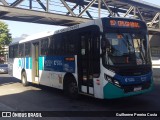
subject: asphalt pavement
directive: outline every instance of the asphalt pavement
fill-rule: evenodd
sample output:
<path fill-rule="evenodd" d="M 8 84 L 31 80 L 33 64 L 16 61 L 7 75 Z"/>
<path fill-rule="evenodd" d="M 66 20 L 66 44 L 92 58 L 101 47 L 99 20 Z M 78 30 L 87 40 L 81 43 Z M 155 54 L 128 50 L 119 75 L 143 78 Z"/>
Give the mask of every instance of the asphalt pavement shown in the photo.
<path fill-rule="evenodd" d="M 160 80 L 156 79 L 154 82 L 154 88 L 151 92 L 141 95 L 124 98 L 109 100 L 101 100 L 86 96 L 82 96 L 77 100 L 75 100 L 71 99 L 64 95 L 62 91 L 56 89 L 43 86 L 35 85 L 31 85 L 27 87 L 24 87 L 21 83 L 21 81 L 12 77 L 7 74 L 0 74 L 0 111 L 48 111 L 52 112 L 55 111 L 59 111 L 63 114 L 62 110 L 63 111 L 103 111 L 116 111 L 119 113 L 125 112 L 140 111 L 149 112 L 160 111 Z M 54 117 L 56 120 L 63 119 L 67 120 L 74 119 L 78 120 L 83 118 L 88 120 L 89 119 L 97 119 L 97 117 L 85 117 L 79 116 L 81 117 Z M 114 119 L 114 120 L 123 118 L 123 120 L 128 119 L 127 117 L 100 117 L 100 119 Z M 156 119 L 158 120 L 158 118 L 154 117 L 151 118 L 147 117 L 146 120 Z M 28 118 L 31 119 L 47 119 L 45 118 Z M 26 118 L 18 118 L 19 119 L 28 119 Z M 46 118 L 49 119 L 53 119 L 51 118 Z M 12 119 L 16 119 L 16 118 L 12 118 Z M 11 118 L 6 118 L 9 119 Z"/>

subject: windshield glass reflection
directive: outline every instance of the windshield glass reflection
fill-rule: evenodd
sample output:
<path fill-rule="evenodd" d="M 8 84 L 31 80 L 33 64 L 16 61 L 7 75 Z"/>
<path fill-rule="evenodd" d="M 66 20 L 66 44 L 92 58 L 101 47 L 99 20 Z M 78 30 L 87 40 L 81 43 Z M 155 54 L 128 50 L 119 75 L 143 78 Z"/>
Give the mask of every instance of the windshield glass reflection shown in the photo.
<path fill-rule="evenodd" d="M 105 53 L 103 57 L 104 59 L 104 63 L 107 65 L 120 65 L 124 64 L 131 65 L 143 65 L 148 64 L 149 58 L 147 54 L 147 42 L 146 37 L 144 34 L 132 33 L 106 33 L 102 41 L 102 49 L 104 52 Z"/>

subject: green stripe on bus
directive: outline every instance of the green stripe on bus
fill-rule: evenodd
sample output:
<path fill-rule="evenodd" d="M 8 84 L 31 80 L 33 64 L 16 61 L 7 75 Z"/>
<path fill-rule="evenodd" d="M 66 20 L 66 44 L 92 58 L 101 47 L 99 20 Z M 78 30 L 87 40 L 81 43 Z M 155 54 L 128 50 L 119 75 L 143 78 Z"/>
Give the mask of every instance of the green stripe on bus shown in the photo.
<path fill-rule="evenodd" d="M 43 57 L 39 57 L 39 70 L 43 70 Z"/>
<path fill-rule="evenodd" d="M 104 92 L 104 97 L 105 99 L 118 98 L 123 96 L 123 90 L 110 83 L 109 82 L 106 86 L 105 85 L 103 90 Z"/>
<path fill-rule="evenodd" d="M 141 94 L 151 91 L 153 88 L 153 82 L 152 80 L 151 87 L 148 89 L 134 92 L 124 93 L 124 91 L 118 87 L 110 83 L 109 83 L 105 86 L 104 86 L 103 90 L 104 94 L 104 98 L 107 99 L 119 98 L 124 97 L 135 95 Z"/>
<path fill-rule="evenodd" d="M 32 58 L 30 58 L 30 69 L 32 69 Z"/>

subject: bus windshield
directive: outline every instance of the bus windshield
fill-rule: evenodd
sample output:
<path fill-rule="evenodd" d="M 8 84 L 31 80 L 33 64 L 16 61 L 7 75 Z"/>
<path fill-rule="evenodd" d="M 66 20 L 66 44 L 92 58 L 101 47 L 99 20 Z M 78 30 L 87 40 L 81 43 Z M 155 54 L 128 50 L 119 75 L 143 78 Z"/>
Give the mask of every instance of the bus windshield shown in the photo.
<path fill-rule="evenodd" d="M 147 52 L 148 51 L 147 44 L 147 38 L 145 34 L 141 33 L 106 33 L 105 32 L 104 37 L 102 41 L 102 45 L 104 43 L 102 50 L 105 51 L 103 55 L 104 55 L 103 57 L 104 59 L 103 60 L 105 65 L 145 65 L 149 63 L 149 56 Z"/>

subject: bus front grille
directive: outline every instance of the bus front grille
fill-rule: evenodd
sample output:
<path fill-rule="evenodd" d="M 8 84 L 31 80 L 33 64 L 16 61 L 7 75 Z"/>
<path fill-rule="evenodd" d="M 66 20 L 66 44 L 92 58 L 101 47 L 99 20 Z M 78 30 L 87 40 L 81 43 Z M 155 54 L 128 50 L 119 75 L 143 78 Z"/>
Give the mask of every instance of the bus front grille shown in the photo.
<path fill-rule="evenodd" d="M 142 91 L 143 90 L 148 89 L 150 87 L 151 83 L 149 82 L 147 82 L 142 84 L 130 85 L 122 86 L 122 90 L 123 89 L 125 93 L 134 92 L 135 90 L 133 89 L 140 87 Z"/>

